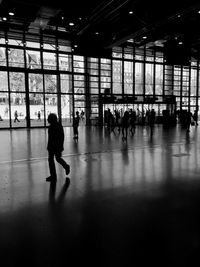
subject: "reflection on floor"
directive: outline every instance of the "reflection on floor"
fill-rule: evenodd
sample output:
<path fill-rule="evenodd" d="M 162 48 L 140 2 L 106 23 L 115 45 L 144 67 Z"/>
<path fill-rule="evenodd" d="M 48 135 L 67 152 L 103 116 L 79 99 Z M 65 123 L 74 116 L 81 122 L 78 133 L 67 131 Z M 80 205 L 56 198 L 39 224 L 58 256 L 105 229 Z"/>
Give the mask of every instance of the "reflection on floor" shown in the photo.
<path fill-rule="evenodd" d="M 44 180 L 49 174 L 48 170 L 46 146 L 47 140 L 47 129 L 0 131 L 1 148 L 0 155 L 0 236 L 1 266 L 35 266 L 56 266 L 103 266 L 107 267 L 114 266 L 199 266 L 200 232 L 200 164 L 199 156 L 200 150 L 200 127 L 192 127 L 188 134 L 179 126 L 165 130 L 162 126 L 156 126 L 152 138 L 147 127 L 138 126 L 134 136 L 129 135 L 127 142 L 123 142 L 118 132 L 109 134 L 106 129 L 80 127 L 80 137 L 76 143 L 73 139 L 73 133 L 70 127 L 65 127 L 65 143 L 64 158 L 71 166 L 71 172 L 67 180 L 61 167 L 57 165 L 58 180 L 56 185 L 48 183 Z"/>

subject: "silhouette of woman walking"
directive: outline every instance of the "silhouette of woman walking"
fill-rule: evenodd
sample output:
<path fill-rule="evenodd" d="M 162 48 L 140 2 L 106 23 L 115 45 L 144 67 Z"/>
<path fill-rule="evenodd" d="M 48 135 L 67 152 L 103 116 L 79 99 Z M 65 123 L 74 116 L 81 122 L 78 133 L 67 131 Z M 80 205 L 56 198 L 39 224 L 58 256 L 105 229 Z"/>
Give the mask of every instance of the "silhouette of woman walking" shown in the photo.
<path fill-rule="evenodd" d="M 56 170 L 55 166 L 54 157 L 55 157 L 57 162 L 62 165 L 62 166 L 65 170 L 67 176 L 68 175 L 70 171 L 70 167 L 62 158 L 62 152 L 64 149 L 64 135 L 63 126 L 58 122 L 57 115 L 53 113 L 50 113 L 48 117 L 48 122 L 50 125 L 48 131 L 48 143 L 47 147 L 48 153 L 48 160 L 49 164 L 50 176 L 46 178 L 46 181 L 55 182 L 56 182 L 57 178 Z"/>

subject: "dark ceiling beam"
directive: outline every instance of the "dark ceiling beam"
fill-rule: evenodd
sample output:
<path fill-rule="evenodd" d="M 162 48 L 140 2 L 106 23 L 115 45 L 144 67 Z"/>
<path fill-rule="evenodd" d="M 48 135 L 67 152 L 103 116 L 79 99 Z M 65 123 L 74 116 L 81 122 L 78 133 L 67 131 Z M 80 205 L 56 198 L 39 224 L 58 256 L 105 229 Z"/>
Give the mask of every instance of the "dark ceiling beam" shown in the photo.
<path fill-rule="evenodd" d="M 152 32 L 158 30 L 156 29 L 161 29 L 161 28 L 169 23 L 178 19 L 178 15 L 180 16 L 180 20 L 185 16 L 189 15 L 192 12 L 199 9 L 200 7 L 200 3 L 197 4 L 192 6 L 186 7 L 184 9 L 178 10 L 172 15 L 165 19 L 161 21 L 156 21 L 151 24 L 147 25 L 140 29 L 134 32 L 135 33 L 131 32 L 131 26 L 128 31 L 126 28 L 126 30 L 127 34 L 123 35 L 125 36 L 115 35 L 111 43 L 107 44 L 105 48 L 111 48 L 115 46 L 119 46 L 126 42 L 127 40 L 131 39 L 135 39 L 139 37 L 143 38 L 142 37 L 143 35 L 147 35 Z M 148 38 L 146 41 L 142 40 L 142 44 L 149 42 Z M 159 38 L 160 40 L 160 35 Z"/>
<path fill-rule="evenodd" d="M 107 18 L 113 14 L 129 2 L 131 1 L 129 0 L 122 0 L 116 1 L 112 0 L 107 3 L 103 5 L 101 5 L 94 10 L 92 15 L 87 19 L 86 23 L 83 27 L 82 29 L 77 32 L 77 35 L 81 35 L 86 31 L 87 31 L 90 26 L 94 27 L 95 25 L 99 24 Z"/>
<path fill-rule="evenodd" d="M 51 18 L 56 16 L 60 11 L 59 9 L 55 9 L 47 7 L 43 7 L 43 5 L 39 10 L 34 21 L 29 25 L 29 30 L 33 29 L 44 30 L 47 26 Z"/>

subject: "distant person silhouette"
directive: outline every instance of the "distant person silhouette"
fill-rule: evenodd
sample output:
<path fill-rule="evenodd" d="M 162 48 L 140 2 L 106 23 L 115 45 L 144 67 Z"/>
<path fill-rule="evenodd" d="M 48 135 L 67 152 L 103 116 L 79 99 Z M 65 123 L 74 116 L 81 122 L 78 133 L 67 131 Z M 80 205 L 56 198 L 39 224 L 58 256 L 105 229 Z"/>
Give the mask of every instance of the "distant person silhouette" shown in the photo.
<path fill-rule="evenodd" d="M 130 117 L 129 116 L 129 112 L 127 111 L 125 111 L 123 116 L 122 119 L 122 140 L 127 140 L 128 130 L 129 125 L 129 121 Z"/>
<path fill-rule="evenodd" d="M 130 119 L 130 131 L 133 135 L 135 132 L 135 126 L 136 116 L 136 112 L 132 109 L 130 109 L 130 115 L 129 113 Z"/>
<path fill-rule="evenodd" d="M 41 121 L 41 112 L 39 110 L 37 116 L 38 116 L 38 120 Z"/>
<path fill-rule="evenodd" d="M 195 110 L 193 116 L 194 121 L 197 126 L 198 124 L 198 114 L 197 110 Z"/>
<path fill-rule="evenodd" d="M 155 114 L 156 116 L 154 109 L 152 109 L 148 115 L 148 122 L 150 129 L 150 133 L 152 137 L 153 135 L 153 133 L 155 121 Z"/>
<path fill-rule="evenodd" d="M 20 122 L 18 118 L 18 114 L 17 109 L 14 113 L 14 124 L 16 121 Z"/>
<path fill-rule="evenodd" d="M 191 123 L 192 113 L 189 111 L 187 111 L 185 119 L 186 131 L 186 132 L 190 132 L 190 127 Z"/>
<path fill-rule="evenodd" d="M 62 165 L 62 166 L 65 170 L 67 176 L 70 172 L 70 167 L 62 158 L 62 152 L 64 149 L 64 135 L 63 126 L 58 122 L 57 115 L 53 113 L 50 113 L 48 117 L 48 122 L 50 125 L 48 131 L 48 142 L 47 146 L 48 154 L 48 160 L 49 164 L 50 176 L 46 178 L 46 181 L 55 182 L 56 182 L 57 178 L 56 170 L 55 166 L 54 157 L 55 157 L 57 162 Z"/>
<path fill-rule="evenodd" d="M 83 122 L 84 118 L 84 114 L 85 114 L 83 110 L 82 109 L 80 116 L 80 117 Z"/>
<path fill-rule="evenodd" d="M 80 118 L 79 113 L 77 110 L 76 115 L 73 119 L 73 125 L 74 139 L 78 139 L 78 130 Z"/>

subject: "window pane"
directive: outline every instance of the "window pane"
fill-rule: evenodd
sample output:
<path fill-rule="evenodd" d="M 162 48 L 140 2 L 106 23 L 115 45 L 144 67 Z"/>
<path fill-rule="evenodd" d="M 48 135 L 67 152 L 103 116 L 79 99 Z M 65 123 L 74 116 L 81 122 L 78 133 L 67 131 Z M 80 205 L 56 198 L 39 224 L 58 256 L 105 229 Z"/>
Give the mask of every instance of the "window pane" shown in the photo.
<path fill-rule="evenodd" d="M 41 69 L 41 61 L 40 52 L 38 51 L 26 50 L 26 58 L 27 68 L 32 69 Z"/>
<path fill-rule="evenodd" d="M 143 64 L 141 63 L 135 63 L 135 94 L 143 94 Z"/>
<path fill-rule="evenodd" d="M 85 77 L 82 75 L 75 75 L 74 78 L 74 93 L 84 94 L 85 92 Z"/>
<path fill-rule="evenodd" d="M 26 119 L 26 107 L 25 94 L 23 93 L 11 93 L 11 111 L 12 127 L 25 127 L 27 126 Z"/>
<path fill-rule="evenodd" d="M 71 43 L 70 42 L 65 40 L 60 39 L 58 40 L 59 50 L 62 51 L 67 52 L 71 52 Z"/>
<path fill-rule="evenodd" d="M 44 126 L 44 99 L 43 94 L 39 94 L 31 93 L 33 94 L 29 94 L 30 113 L 30 120 L 31 126 Z"/>
<path fill-rule="evenodd" d="M 65 126 L 72 125 L 72 119 L 73 109 L 72 102 L 73 104 L 73 99 L 72 95 L 62 95 L 61 98 L 61 106 L 62 122 L 63 126 Z"/>
<path fill-rule="evenodd" d="M 18 72 L 10 72 L 9 77 L 10 75 L 10 89 L 11 91 L 15 91 L 19 92 L 21 91 L 25 91 L 25 77 L 24 73 Z"/>
<path fill-rule="evenodd" d="M 46 114 L 46 119 L 47 119 L 49 114 L 52 113 L 54 113 L 58 115 L 57 102 L 57 95 L 55 94 L 46 94 L 45 97 Z"/>
<path fill-rule="evenodd" d="M 4 47 L 0 47 L 0 66 L 6 66 L 7 65 L 6 58 L 6 49 Z"/>
<path fill-rule="evenodd" d="M 43 92 L 43 78 L 42 74 L 32 73 L 33 74 L 29 74 L 29 92 Z"/>
<path fill-rule="evenodd" d="M 74 106 L 75 112 L 77 111 L 81 112 L 82 109 L 85 109 L 85 95 L 74 95 Z"/>
<path fill-rule="evenodd" d="M 53 50 L 57 49 L 56 48 L 55 44 L 51 44 L 43 43 L 43 49 Z"/>
<path fill-rule="evenodd" d="M 8 91 L 8 81 L 7 72 L 1 71 L 0 74 L 0 82 L 1 80 L 0 85 L 0 91 Z"/>
<path fill-rule="evenodd" d="M 40 48 L 40 43 L 38 42 L 33 42 L 27 41 L 26 43 L 26 47 L 39 48 Z"/>
<path fill-rule="evenodd" d="M 6 93 L 2 92 L 1 94 L 0 92 L 0 128 L 8 128 L 10 126 L 9 123 L 9 113 L 10 115 L 9 106 L 9 102 L 8 93 Z"/>
<path fill-rule="evenodd" d="M 133 92 L 133 62 L 124 62 L 124 93 L 127 94 L 132 94 Z"/>
<path fill-rule="evenodd" d="M 156 67 L 155 80 L 155 94 L 158 95 L 162 95 L 163 89 L 163 67 L 162 65 L 158 65 L 158 64 L 154 67 Z"/>
<path fill-rule="evenodd" d="M 74 56 L 73 66 L 74 68 L 74 72 L 78 72 L 83 73 L 84 71 L 84 57 L 80 56 Z"/>
<path fill-rule="evenodd" d="M 2 37 L 0 39 L 0 44 L 5 44 L 5 39 L 6 38 Z"/>
<path fill-rule="evenodd" d="M 197 70 L 195 69 L 191 69 L 191 89 L 190 87 L 191 92 L 191 96 L 196 96 L 197 94 Z"/>
<path fill-rule="evenodd" d="M 166 95 L 170 95 L 174 94 L 175 96 L 175 92 L 173 92 L 173 67 L 168 65 L 165 65 L 165 73 L 164 75 L 165 79 L 164 94 Z M 179 94 L 177 95 L 180 95 L 180 91 L 179 89 Z"/>
<path fill-rule="evenodd" d="M 64 93 L 71 93 L 72 91 L 72 75 L 65 74 L 61 74 L 60 76 L 61 86 L 61 92 Z"/>
<path fill-rule="evenodd" d="M 122 94 L 122 62 L 117 60 L 113 60 L 113 93 L 116 94 Z"/>
<path fill-rule="evenodd" d="M 72 65 L 71 59 L 71 55 L 59 54 L 59 69 L 62 70 L 67 71 L 71 71 L 72 68 L 71 63 Z"/>
<path fill-rule="evenodd" d="M 23 44 L 22 40 L 12 39 L 8 39 L 8 44 L 11 45 L 19 46 L 23 46 Z"/>
<path fill-rule="evenodd" d="M 153 79 L 154 73 L 153 64 L 146 64 L 145 69 L 145 94 L 148 95 L 153 95 Z"/>
<path fill-rule="evenodd" d="M 45 92 L 52 93 L 57 93 L 57 82 L 56 75 L 46 74 L 45 76 L 44 74 L 45 82 Z"/>
<path fill-rule="evenodd" d="M 8 48 L 8 57 L 9 67 L 24 67 L 24 51 L 22 49 L 18 49 Z"/>
<path fill-rule="evenodd" d="M 59 50 L 62 51 L 67 52 L 71 52 L 71 48 L 72 47 L 68 46 L 59 45 Z"/>
<path fill-rule="evenodd" d="M 43 52 L 43 65 L 44 69 L 47 69 L 56 70 L 56 54 L 54 53 Z"/>

